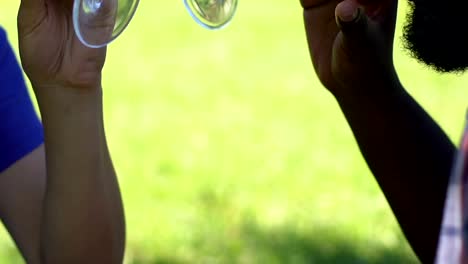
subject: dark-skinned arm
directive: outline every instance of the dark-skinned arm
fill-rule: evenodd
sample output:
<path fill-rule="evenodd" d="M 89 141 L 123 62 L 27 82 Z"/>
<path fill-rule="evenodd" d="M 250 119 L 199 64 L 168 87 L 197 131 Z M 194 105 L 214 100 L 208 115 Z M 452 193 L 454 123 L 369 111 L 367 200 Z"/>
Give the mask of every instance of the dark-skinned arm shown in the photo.
<path fill-rule="evenodd" d="M 335 97 L 351 128 L 364 158 L 382 190 L 412 248 L 423 263 L 432 263 L 436 253 L 447 185 L 456 148 L 438 125 L 414 99 L 407 93 L 398 79 L 393 60 L 394 38 L 398 4 L 396 0 L 381 0 L 377 1 L 355 0 L 302 0 L 307 38 L 310 53 L 315 71 L 321 82 Z"/>
<path fill-rule="evenodd" d="M 336 97 L 339 104 L 353 132 L 362 154 L 386 197 L 404 233 L 415 252 L 423 263 L 433 263 L 436 252 L 448 181 L 456 148 L 439 126 L 415 100 L 404 90 L 396 76 L 393 82 L 382 83 L 381 86 L 388 85 L 394 86 L 388 89 L 375 89 L 381 91 L 393 91 L 389 94 L 377 93 L 365 96 L 349 96 Z"/>

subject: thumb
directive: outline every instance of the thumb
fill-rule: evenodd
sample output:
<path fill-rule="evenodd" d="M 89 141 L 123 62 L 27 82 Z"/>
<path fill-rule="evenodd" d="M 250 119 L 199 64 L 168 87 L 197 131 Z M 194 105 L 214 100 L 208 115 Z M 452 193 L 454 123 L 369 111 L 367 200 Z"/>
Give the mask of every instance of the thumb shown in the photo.
<path fill-rule="evenodd" d="M 337 25 L 340 31 L 338 44 L 340 49 L 349 60 L 355 60 L 360 61 L 363 55 L 369 56 L 376 55 L 375 53 L 382 55 L 384 44 L 384 37 L 379 24 L 368 17 L 363 7 L 358 4 L 355 0 L 344 0 L 337 5 L 335 9 L 335 17 Z"/>
<path fill-rule="evenodd" d="M 364 7 L 360 6 L 355 0 L 344 0 L 337 5 L 335 9 L 335 17 L 337 25 L 340 30 L 333 47 L 332 58 L 332 73 L 345 85 L 349 85 L 349 83 L 358 83 L 362 82 L 362 78 L 367 78 L 371 76 L 378 76 L 382 73 L 387 74 L 392 68 L 392 45 L 388 42 L 379 22 L 367 17 Z"/>
<path fill-rule="evenodd" d="M 369 20 L 362 7 L 354 0 L 344 0 L 337 5 L 335 9 L 335 17 L 338 28 L 340 29 L 346 42 L 355 43 L 359 41 L 362 41 L 367 39 L 369 31 Z"/>

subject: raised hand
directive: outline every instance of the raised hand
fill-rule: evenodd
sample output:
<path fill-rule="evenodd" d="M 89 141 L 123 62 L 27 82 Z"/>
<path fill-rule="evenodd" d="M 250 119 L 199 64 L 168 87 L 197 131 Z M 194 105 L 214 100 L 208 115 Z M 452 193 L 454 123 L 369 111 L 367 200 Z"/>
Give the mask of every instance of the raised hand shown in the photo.
<path fill-rule="evenodd" d="M 350 0 L 302 0 L 301 3 L 304 9 L 304 16 L 310 53 L 315 69 L 321 82 L 336 96 L 342 94 L 354 93 L 359 92 L 355 88 L 360 89 L 373 83 L 374 79 L 384 80 L 395 77 L 394 72 L 392 55 L 397 6 L 397 0 L 368 0 L 364 1 Z"/>
<path fill-rule="evenodd" d="M 22 0 L 18 16 L 20 53 L 23 67 L 31 82 L 38 102 L 43 124 L 47 180 L 42 205 L 40 224 L 40 242 L 35 251 L 41 255 L 41 263 L 122 263 L 125 245 L 125 220 L 118 182 L 108 148 L 104 127 L 101 76 L 106 54 L 106 48 L 95 49 L 84 46 L 76 36 L 72 20 L 73 0 Z M 114 21 L 115 16 L 106 17 L 104 13 L 104 23 L 89 24 L 108 33 L 113 24 L 107 22 L 106 18 Z M 106 0 L 105 3 L 116 3 Z"/>
<path fill-rule="evenodd" d="M 59 86 L 69 88 L 93 88 L 100 87 L 101 77 L 101 71 L 105 60 L 106 48 L 92 49 L 84 46 L 76 36 L 73 26 L 72 17 L 73 0 L 22 0 L 18 16 L 19 46 L 23 67 L 36 90 L 52 86 Z"/>

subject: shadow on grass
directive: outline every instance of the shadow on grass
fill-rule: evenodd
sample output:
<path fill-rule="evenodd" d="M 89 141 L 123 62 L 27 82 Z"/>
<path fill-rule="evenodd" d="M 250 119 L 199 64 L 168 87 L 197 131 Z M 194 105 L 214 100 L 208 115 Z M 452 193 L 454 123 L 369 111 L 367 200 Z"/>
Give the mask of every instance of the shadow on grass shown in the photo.
<path fill-rule="evenodd" d="M 207 234 L 195 247 L 193 257 L 189 259 L 182 259 L 175 255 L 155 256 L 151 259 L 142 260 L 135 259 L 131 264 L 182 264 L 195 263 L 258 264 L 262 263 L 275 264 L 315 264 L 331 263 L 356 264 L 365 263 L 388 264 L 406 264 L 419 263 L 402 241 L 401 246 L 388 248 L 370 242 L 354 241 L 344 235 L 325 228 L 314 230 L 308 233 L 300 233 L 287 227 L 266 230 L 257 225 L 244 223 L 237 236 L 231 237 L 221 234 Z"/>
<path fill-rule="evenodd" d="M 272 260 L 276 263 L 377 263 L 418 263 L 414 257 L 407 251 L 405 252 L 403 248 L 387 248 L 370 243 L 372 242 L 353 241 L 342 234 L 336 234 L 333 230 L 321 229 L 313 231 L 308 234 L 285 229 L 267 232 L 256 229 L 250 231 L 251 244 L 262 254 L 266 254 L 265 258 Z"/>

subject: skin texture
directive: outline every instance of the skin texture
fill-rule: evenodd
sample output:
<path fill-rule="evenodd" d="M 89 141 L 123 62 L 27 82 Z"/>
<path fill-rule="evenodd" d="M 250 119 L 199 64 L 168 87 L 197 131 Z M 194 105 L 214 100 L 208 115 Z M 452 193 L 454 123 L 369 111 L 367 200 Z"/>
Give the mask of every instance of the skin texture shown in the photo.
<path fill-rule="evenodd" d="M 87 49 L 76 39 L 71 21 L 72 0 L 22 0 L 18 16 L 18 29 L 21 61 L 26 74 L 30 80 L 39 105 L 44 129 L 45 143 L 2 173 L 0 183 L 0 215 L 28 264 L 29 263 L 121 263 L 124 255 L 125 239 L 125 227 L 123 207 L 116 175 L 111 160 L 105 135 L 102 108 L 101 71 L 105 61 L 106 49 Z"/>
<path fill-rule="evenodd" d="M 383 192 L 412 248 L 423 263 L 433 263 L 436 251 L 447 185 L 453 158 L 456 148 L 436 123 L 405 90 L 398 79 L 393 62 L 393 44 L 397 2 L 384 0 L 379 1 L 331 0 L 303 0 L 305 28 L 311 56 L 315 71 L 322 83 L 335 97 L 352 130 L 362 154 Z M 352 16 L 359 9 L 360 16 Z"/>
<path fill-rule="evenodd" d="M 0 218 L 11 235 L 27 263 L 40 263 L 39 258 L 40 222 L 42 211 L 42 202 L 44 195 L 46 179 L 45 157 L 44 146 L 42 145 L 4 171 L 0 175 Z"/>

